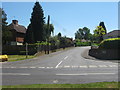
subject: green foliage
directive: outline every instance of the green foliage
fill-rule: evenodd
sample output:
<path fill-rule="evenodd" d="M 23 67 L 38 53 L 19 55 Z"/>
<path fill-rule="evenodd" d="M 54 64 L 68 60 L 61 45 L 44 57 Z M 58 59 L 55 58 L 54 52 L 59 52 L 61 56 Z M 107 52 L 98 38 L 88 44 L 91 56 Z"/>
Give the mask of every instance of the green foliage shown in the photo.
<path fill-rule="evenodd" d="M 48 30 L 48 25 L 46 24 L 45 23 L 43 28 L 44 30 L 44 37 L 45 41 L 48 37 L 50 37 L 53 32 L 54 34 L 54 28 L 53 24 L 49 24 L 49 28 Z"/>
<path fill-rule="evenodd" d="M 120 47 L 120 38 L 109 38 L 111 39 L 106 39 L 101 42 L 99 48 L 100 49 L 118 49 L 119 51 Z"/>
<path fill-rule="evenodd" d="M 36 2 L 34 7 L 33 10 L 32 15 L 30 20 L 31 22 L 31 26 L 33 34 L 34 40 L 35 42 L 40 41 L 44 41 L 44 33 L 43 29 L 44 23 L 44 18 L 45 20 L 43 10 L 40 4 L 38 3 L 40 2 Z"/>
<path fill-rule="evenodd" d="M 91 44 L 91 42 L 86 42 L 76 41 L 76 46 L 90 46 Z"/>
<path fill-rule="evenodd" d="M 2 44 L 4 45 L 11 41 L 12 37 L 12 35 L 11 31 L 8 30 L 7 25 L 9 23 L 6 22 L 7 18 L 7 15 L 4 10 L 0 8 L 0 12 L 2 12 Z"/>
<path fill-rule="evenodd" d="M 105 33 L 105 31 L 103 27 L 101 26 L 97 26 L 95 30 L 94 31 L 94 36 L 98 42 L 101 42 L 103 40 L 103 36 Z"/>
<path fill-rule="evenodd" d="M 105 31 L 105 35 L 107 33 L 106 26 L 105 28 L 104 22 L 100 22 L 99 26 L 102 26 Z"/>
<path fill-rule="evenodd" d="M 90 33 L 90 29 L 86 27 L 82 28 L 80 28 L 75 34 L 75 39 L 80 39 L 91 40 L 92 38 L 92 34 Z"/>
<path fill-rule="evenodd" d="M 35 43 L 34 36 L 32 28 L 32 25 L 30 23 L 27 29 L 25 38 L 25 42 L 30 43 Z"/>

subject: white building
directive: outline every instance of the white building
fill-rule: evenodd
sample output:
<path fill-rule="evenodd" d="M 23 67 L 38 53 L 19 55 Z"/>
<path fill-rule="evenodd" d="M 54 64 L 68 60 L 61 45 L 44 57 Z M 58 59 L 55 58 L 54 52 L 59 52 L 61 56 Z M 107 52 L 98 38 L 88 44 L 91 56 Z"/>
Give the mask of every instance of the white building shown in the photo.
<path fill-rule="evenodd" d="M 114 30 L 110 32 L 104 35 L 103 34 L 103 39 L 116 38 L 118 38 L 119 37 L 120 39 L 120 30 Z"/>

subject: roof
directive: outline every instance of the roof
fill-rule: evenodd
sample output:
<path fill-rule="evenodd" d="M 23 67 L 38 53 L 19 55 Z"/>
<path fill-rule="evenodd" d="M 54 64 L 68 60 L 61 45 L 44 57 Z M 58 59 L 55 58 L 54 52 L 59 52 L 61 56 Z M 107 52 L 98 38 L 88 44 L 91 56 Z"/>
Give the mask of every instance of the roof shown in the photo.
<path fill-rule="evenodd" d="M 18 24 L 10 23 L 12 24 L 8 25 L 8 27 L 11 31 L 13 29 L 17 31 L 15 32 L 26 33 L 27 29 L 23 26 Z"/>
<path fill-rule="evenodd" d="M 107 34 L 107 36 L 111 35 L 115 35 L 120 36 L 120 30 L 114 30 L 110 32 L 106 34 L 105 33 L 105 37 Z"/>

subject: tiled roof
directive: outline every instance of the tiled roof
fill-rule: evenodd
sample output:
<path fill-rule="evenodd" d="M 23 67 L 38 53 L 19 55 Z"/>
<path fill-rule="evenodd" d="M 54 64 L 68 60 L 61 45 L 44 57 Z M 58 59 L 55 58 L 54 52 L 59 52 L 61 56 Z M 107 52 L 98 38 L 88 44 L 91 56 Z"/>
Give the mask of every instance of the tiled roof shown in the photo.
<path fill-rule="evenodd" d="M 12 29 L 14 29 L 18 32 L 22 33 L 26 33 L 26 29 L 27 30 L 24 26 L 12 23 L 7 27 L 11 30 Z"/>

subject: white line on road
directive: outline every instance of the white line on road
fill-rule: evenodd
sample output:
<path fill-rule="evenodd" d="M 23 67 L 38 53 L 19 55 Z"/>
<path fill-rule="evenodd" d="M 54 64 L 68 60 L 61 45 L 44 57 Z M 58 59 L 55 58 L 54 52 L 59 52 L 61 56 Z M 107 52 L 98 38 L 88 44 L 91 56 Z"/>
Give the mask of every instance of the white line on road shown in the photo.
<path fill-rule="evenodd" d="M 90 68 L 96 68 L 98 66 L 94 65 L 89 65 Z"/>
<path fill-rule="evenodd" d="M 0 75 L 31 75 L 28 73 L 0 73 Z"/>
<path fill-rule="evenodd" d="M 12 68 L 17 68 L 15 67 L 9 67 Z"/>
<path fill-rule="evenodd" d="M 72 66 L 72 68 L 78 68 L 78 66 Z"/>
<path fill-rule="evenodd" d="M 118 67 L 118 65 L 109 65 L 109 67 Z"/>
<path fill-rule="evenodd" d="M 100 67 L 107 67 L 107 65 L 97 65 Z"/>
<path fill-rule="evenodd" d="M 29 68 L 27 67 L 18 67 L 21 68 Z"/>
<path fill-rule="evenodd" d="M 78 67 L 82 68 L 89 68 L 85 65 L 81 66 Z"/>
<path fill-rule="evenodd" d="M 72 75 L 72 76 L 85 75 L 113 75 L 117 73 L 79 73 L 81 74 L 55 74 L 58 75 L 63 75 L 67 76 L 68 75 L 68 76 Z"/>
<path fill-rule="evenodd" d="M 37 68 L 35 67 L 29 67 L 32 68 Z"/>
<path fill-rule="evenodd" d="M 67 59 L 69 57 L 67 56 L 63 59 Z"/>
<path fill-rule="evenodd" d="M 44 67 L 37 67 L 40 68 L 46 68 Z"/>
<path fill-rule="evenodd" d="M 64 61 L 62 61 L 54 68 L 58 68 L 58 66 Z"/>

